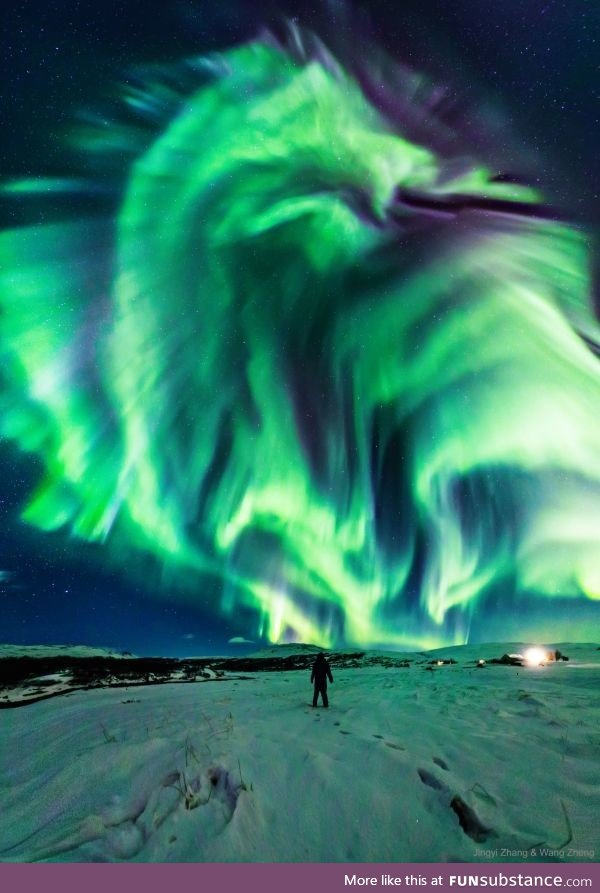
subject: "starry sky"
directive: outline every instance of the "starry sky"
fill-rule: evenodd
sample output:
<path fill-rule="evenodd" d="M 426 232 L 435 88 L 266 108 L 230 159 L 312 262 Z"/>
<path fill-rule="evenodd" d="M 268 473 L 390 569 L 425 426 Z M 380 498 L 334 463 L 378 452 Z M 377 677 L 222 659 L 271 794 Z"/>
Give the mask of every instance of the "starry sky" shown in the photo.
<path fill-rule="evenodd" d="M 100 109 L 108 86 L 127 79 L 132 66 L 159 63 L 168 66 L 185 57 L 222 50 L 253 39 L 262 25 L 280 28 L 282 14 L 326 37 L 333 32 L 350 43 L 360 34 L 397 61 L 446 86 L 459 109 L 486 107 L 486 120 L 494 122 L 492 151 L 507 160 L 507 166 L 527 171 L 529 185 L 543 189 L 546 202 L 566 218 L 595 236 L 599 230 L 597 145 L 600 87 L 598 72 L 600 13 L 592 0 L 501 0 L 482 11 L 480 0 L 405 0 L 399 13 L 399 3 L 298 3 L 127 2 L 69 0 L 13 3 L 2 18 L 3 70 L 0 86 L 4 123 L 0 149 L 3 181 L 22 182 L 43 176 L 56 181 L 81 174 L 80 161 L 65 149 L 65 134 L 81 111 Z M 214 610 L 229 598 L 222 577 L 212 566 L 204 569 L 201 584 L 180 586 L 167 574 L 158 553 L 128 556 L 125 568 L 92 537 L 75 537 L 60 524 L 44 530 L 21 519 L 30 495 L 44 477 L 41 455 L 20 450 L 12 439 L 0 441 L 0 641 L 19 643 L 86 643 L 146 654 L 177 655 L 236 653 L 256 646 L 231 644 L 237 636 L 258 643 L 279 638 L 278 629 L 255 626 L 253 606 L 243 601 L 233 610 Z M 470 639 L 518 638 L 523 613 L 527 613 L 529 634 L 550 632 L 546 599 L 519 599 L 513 589 L 489 587 L 483 612 L 470 617 Z M 0 224 L 7 231 L 48 220 L 59 221 L 111 208 L 112 195 L 74 195 L 67 190 L 50 209 L 23 190 L 2 197 Z M 597 601 L 557 599 L 555 612 L 573 618 L 579 628 L 598 628 Z M 460 112 L 464 128 L 470 126 L 468 110 Z M 410 585 L 417 585 L 413 566 Z"/>

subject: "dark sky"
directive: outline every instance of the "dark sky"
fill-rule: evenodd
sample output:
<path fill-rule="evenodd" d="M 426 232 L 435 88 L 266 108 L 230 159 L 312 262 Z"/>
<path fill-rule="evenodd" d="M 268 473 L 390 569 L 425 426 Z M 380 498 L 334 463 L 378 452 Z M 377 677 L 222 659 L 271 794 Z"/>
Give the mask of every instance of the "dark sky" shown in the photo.
<path fill-rule="evenodd" d="M 215 3 L 204 0 L 176 0 L 172 2 L 67 0 L 31 2 L 4 4 L 2 33 L 3 63 L 0 102 L 3 111 L 2 172 L 64 172 L 64 152 L 55 136 L 81 106 L 91 106 L 102 90 L 135 63 L 177 59 L 184 55 L 221 48 L 254 36 L 262 23 L 278 23 L 284 14 L 318 29 L 351 30 L 374 37 L 388 52 L 441 80 L 460 87 L 466 100 L 482 95 L 497 99 L 523 139 L 542 153 L 545 161 L 545 185 L 573 210 L 593 219 L 600 181 L 597 158 L 600 87 L 599 71 L 600 10 L 592 0 L 503 0 L 483 6 L 479 0 L 393 0 L 386 2 L 339 3 L 248 0 Z"/>
<path fill-rule="evenodd" d="M 600 10 L 595 0 L 417 0 L 341 4 L 298 2 L 170 0 L 58 0 L 4 3 L 2 11 L 2 48 L 0 165 L 3 177 L 69 174 L 61 135 L 82 107 L 93 108 L 110 84 L 119 80 L 133 63 L 176 60 L 187 55 L 223 48 L 255 35 L 262 23 L 278 25 L 283 13 L 322 32 L 347 30 L 350 40 L 367 33 L 393 55 L 462 92 L 466 105 L 484 97 L 501 108 L 510 131 L 540 158 L 544 188 L 555 203 L 596 232 L 599 224 L 600 166 L 598 162 L 600 79 Z M 19 508 L 41 472 L 35 460 L 23 458 L 7 443 L 0 445 L 0 569 L 10 573 L 0 584 L 0 642 L 80 642 L 156 654 L 226 653 L 230 636 L 244 635 L 243 623 L 211 620 L 202 605 L 164 604 L 116 571 L 107 570 L 95 547 L 72 543 L 61 534 L 40 535 L 19 522 Z M 3 224 L 18 222 L 19 208 L 3 207 Z M 215 596 L 208 582 L 205 603 Z"/>

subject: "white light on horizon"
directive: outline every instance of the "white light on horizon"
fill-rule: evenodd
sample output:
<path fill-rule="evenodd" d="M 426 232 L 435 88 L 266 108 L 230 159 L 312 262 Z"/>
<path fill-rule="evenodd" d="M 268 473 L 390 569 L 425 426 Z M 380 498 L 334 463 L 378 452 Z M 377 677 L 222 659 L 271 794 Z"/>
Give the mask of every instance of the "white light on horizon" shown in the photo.
<path fill-rule="evenodd" d="M 539 665 L 547 662 L 548 658 L 547 652 L 543 649 L 539 647 L 533 647 L 524 652 L 524 656 L 526 663 L 531 666 L 539 666 Z"/>

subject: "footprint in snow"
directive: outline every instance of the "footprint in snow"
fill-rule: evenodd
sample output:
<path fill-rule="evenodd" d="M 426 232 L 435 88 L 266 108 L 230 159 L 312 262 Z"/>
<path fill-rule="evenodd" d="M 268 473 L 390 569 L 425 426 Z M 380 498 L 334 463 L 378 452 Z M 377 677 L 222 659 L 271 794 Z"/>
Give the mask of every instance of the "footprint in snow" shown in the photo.
<path fill-rule="evenodd" d="M 440 781 L 430 772 L 426 769 L 418 768 L 417 771 L 422 782 L 433 789 L 441 791 L 447 789 L 445 784 Z"/>
<path fill-rule="evenodd" d="M 87 816 L 73 831 L 64 830 L 29 850 L 28 861 L 35 862 L 79 850 L 83 861 L 124 861 L 136 857 L 146 845 L 156 830 L 176 812 L 204 807 L 193 820 L 198 823 L 201 836 L 207 839 L 221 832 L 232 818 L 242 786 L 226 769 L 217 765 L 196 776 L 185 777 L 178 771 L 168 773 L 153 789 L 122 796 L 117 794 L 98 813 Z"/>
<path fill-rule="evenodd" d="M 463 832 L 473 840 L 477 842 L 483 842 L 495 834 L 494 830 L 483 823 L 474 809 L 465 802 L 459 795 L 455 794 L 450 801 L 449 806 L 456 815 Z M 422 782 L 433 789 L 447 794 L 451 791 L 447 786 L 426 769 L 418 768 L 417 772 Z M 494 804 L 493 798 L 489 798 Z"/>
<path fill-rule="evenodd" d="M 460 825 L 464 833 L 476 842 L 484 842 L 490 837 L 496 836 L 495 830 L 483 824 L 476 812 L 459 796 L 455 795 L 450 802 L 450 806 L 457 816 Z"/>

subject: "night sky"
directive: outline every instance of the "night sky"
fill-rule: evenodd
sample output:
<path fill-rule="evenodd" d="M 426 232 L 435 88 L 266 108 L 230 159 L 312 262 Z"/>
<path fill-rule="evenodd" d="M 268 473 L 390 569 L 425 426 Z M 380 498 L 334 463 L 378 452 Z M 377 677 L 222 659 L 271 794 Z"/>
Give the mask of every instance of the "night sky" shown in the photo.
<path fill-rule="evenodd" d="M 545 204 L 557 218 L 582 227 L 594 240 L 600 225 L 598 148 L 600 12 L 592 0 L 505 0 L 484 6 L 479 0 L 350 3 L 178 2 L 11 2 L 3 14 L 0 94 L 3 122 L 0 150 L 3 183 L 30 182 L 32 178 L 94 180 L 100 187 L 96 196 L 59 190 L 49 203 L 21 187 L 3 196 L 0 221 L 5 232 L 23 231 L 28 224 L 64 225 L 64 245 L 72 238 L 67 221 L 92 218 L 99 223 L 99 252 L 111 242 L 104 223 L 116 214 L 123 194 L 123 170 L 96 167 L 67 146 L 69 132 L 82 113 L 105 115 L 108 99 L 136 66 L 157 63 L 176 66 L 183 58 L 223 50 L 254 39 L 263 25 L 281 33 L 284 15 L 345 47 L 347 68 L 360 40 L 448 88 L 465 142 L 480 135 L 489 157 L 505 159 L 504 171 L 543 191 Z M 307 609 L 309 585 L 296 566 L 299 552 L 275 542 L 277 527 L 258 529 L 219 562 L 216 547 L 201 568 L 164 547 L 139 547 L 136 537 L 118 527 L 99 537 L 72 516 L 61 525 L 56 500 L 29 524 L 21 519 L 43 482 L 49 455 L 10 435 L 0 443 L 0 641 L 18 643 L 82 643 L 146 654 L 183 655 L 236 653 L 270 640 L 305 639 L 324 629 L 323 646 L 349 641 L 403 648 L 411 643 L 374 631 L 393 627 L 394 598 L 383 609 L 379 628 L 353 609 L 354 634 L 340 632 L 347 607 L 320 589 Z M 593 640 L 599 630 L 600 571 L 597 563 L 587 592 L 558 594 L 540 574 L 499 574 L 482 583 L 465 622 L 450 605 L 442 625 L 448 642 L 522 638 L 570 638 L 570 629 Z M 466 517 L 480 510 L 491 472 L 494 494 L 511 488 L 512 502 L 493 496 L 504 525 L 510 526 L 513 512 L 522 520 L 543 491 L 529 486 L 522 467 L 508 477 L 498 458 L 454 486 L 464 531 L 478 527 Z M 427 530 L 415 533 L 403 586 L 413 642 L 434 643 L 435 600 L 432 594 L 419 640 L 418 594 L 427 584 Z M 319 420 L 300 428 L 315 480 L 326 491 L 327 463 L 320 453 L 328 404 L 306 380 L 302 385 L 302 417 Z M 408 521 L 395 517 L 387 489 L 377 495 L 379 560 L 388 570 L 405 559 L 393 550 Z M 598 495 L 598 480 L 583 459 L 576 474 L 565 461 L 543 490 L 557 492 L 571 474 L 577 477 L 582 515 Z M 263 588 L 272 557 L 290 584 L 281 621 Z M 224 411 L 215 427 L 218 452 L 234 454 L 236 425 Z M 404 457 L 413 428 L 401 427 L 387 444 Z M 239 252 L 256 281 L 265 281 L 265 260 Z M 299 368 L 295 361 L 301 342 L 289 340 L 287 357 L 277 357 L 277 369 Z M 599 517 L 590 511 L 589 525 L 577 540 L 600 543 Z M 208 459 L 205 489 L 218 491 L 219 459 Z M 94 406 L 105 420 L 104 437 L 110 441 L 113 419 L 103 395 Z M 90 464 L 102 482 L 113 459 L 107 450 Z M 231 330 L 226 347 L 233 357 L 221 383 L 240 359 L 236 331 Z M 495 514 L 480 547 L 489 551 L 500 524 Z M 271 605 L 269 622 L 257 625 L 254 601 Z M 237 599 L 232 578 L 244 579 L 250 597 Z M 92 277 L 108 276 L 109 265 L 99 261 L 97 271 L 86 254 Z M 588 412 L 599 392 L 590 385 L 580 412 Z M 220 515 L 216 542 L 225 543 L 229 529 Z M 111 406 L 125 402 L 125 385 L 118 384 Z M 205 552 L 203 530 L 192 534 L 194 548 Z M 165 495 L 175 487 L 172 474 L 162 470 Z M 197 409 L 190 420 L 176 421 L 183 429 L 199 424 Z M 385 481 L 400 479 L 383 458 Z M 233 636 L 252 640 L 252 646 L 229 644 Z M 469 109 L 485 110 L 480 123 L 473 122 Z M 231 527 L 237 510 L 233 496 L 228 509 Z M 34 240 L 26 258 L 35 270 Z M 374 434 L 372 444 L 384 453 L 383 440 Z M 578 515 L 570 502 L 565 525 Z M 66 344 L 70 315 L 60 329 Z M 320 368 L 315 361 L 306 376 L 317 376 Z M 597 428 L 599 416 L 588 415 L 590 427 Z M 175 343 L 163 364 L 180 351 Z M 365 580 L 370 574 L 360 569 L 354 579 Z M 494 553 L 494 567 L 506 560 Z M 326 586 L 336 588 L 333 571 Z M 517 548 L 508 534 L 506 549 Z M 303 619 L 294 621 L 297 606 Z"/>

